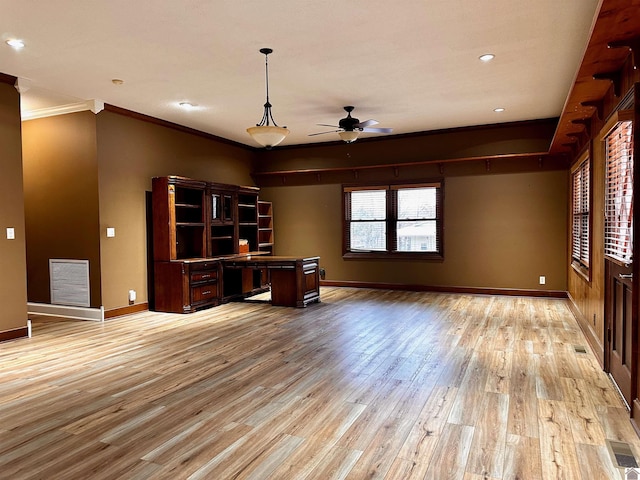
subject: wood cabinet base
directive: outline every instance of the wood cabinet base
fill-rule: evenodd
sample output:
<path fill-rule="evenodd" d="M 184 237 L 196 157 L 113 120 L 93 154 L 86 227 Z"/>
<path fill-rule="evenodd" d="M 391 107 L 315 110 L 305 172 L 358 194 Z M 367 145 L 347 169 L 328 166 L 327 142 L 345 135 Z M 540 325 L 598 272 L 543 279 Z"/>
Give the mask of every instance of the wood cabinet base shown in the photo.
<path fill-rule="evenodd" d="M 309 304 L 320 300 L 319 287 L 319 257 L 309 257 L 305 258 L 274 256 L 264 256 L 254 257 L 248 256 L 244 258 L 238 258 L 222 261 L 225 285 L 238 277 L 234 272 L 239 270 L 243 272 L 243 282 L 241 288 L 228 285 L 224 288 L 226 292 L 242 291 L 242 295 L 237 295 L 238 299 L 242 298 L 248 287 L 244 280 L 250 277 L 259 282 L 264 276 L 265 270 L 270 279 L 271 291 L 271 303 L 276 306 L 305 307 Z M 256 272 L 252 275 L 246 272 Z"/>
<path fill-rule="evenodd" d="M 230 258 L 200 259 L 155 263 L 156 311 L 176 313 L 189 313 L 230 301 L 241 300 L 249 296 L 266 290 L 262 282 L 266 275 L 271 281 L 271 302 L 273 306 L 306 307 L 309 303 L 320 302 L 319 283 L 319 257 L 309 257 L 305 258 L 274 256 L 237 255 Z"/>
<path fill-rule="evenodd" d="M 158 262 L 154 264 L 155 305 L 154 309 L 157 311 L 175 313 L 190 313 L 200 309 L 206 308 L 220 304 L 220 261 L 199 260 L 197 261 L 184 261 Z"/>
<path fill-rule="evenodd" d="M 272 305 L 283 306 L 305 307 L 310 303 L 317 302 L 320 300 L 319 291 L 319 270 L 317 261 L 309 261 L 298 260 L 293 268 L 271 269 L 271 283 Z"/>

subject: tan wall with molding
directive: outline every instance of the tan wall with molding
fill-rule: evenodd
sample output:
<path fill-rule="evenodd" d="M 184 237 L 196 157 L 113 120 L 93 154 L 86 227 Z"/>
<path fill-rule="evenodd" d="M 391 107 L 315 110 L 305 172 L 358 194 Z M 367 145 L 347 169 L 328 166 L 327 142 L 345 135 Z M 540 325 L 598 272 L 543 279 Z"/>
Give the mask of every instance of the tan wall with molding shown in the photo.
<path fill-rule="evenodd" d="M 32 120 L 23 122 L 23 147 L 25 202 L 25 215 L 27 231 L 27 259 L 28 297 L 30 302 L 50 303 L 49 259 L 89 260 L 90 294 L 90 306 L 96 308 L 101 306 L 99 222 L 98 187 L 98 174 L 95 115 L 89 111 Z"/>
<path fill-rule="evenodd" d="M 91 306 L 103 305 L 107 311 L 129 306 L 128 292 L 131 288 L 137 292 L 136 305 L 148 302 L 147 231 L 147 198 L 153 176 L 178 175 L 225 183 L 253 185 L 249 172 L 254 153 L 249 149 L 108 111 L 97 114 L 83 112 L 29 121 L 24 124 L 27 206 L 29 277 L 29 300 L 49 303 L 48 258 L 90 258 L 91 291 Z M 116 237 L 106 238 L 106 227 L 115 227 Z"/>
<path fill-rule="evenodd" d="M 328 280 L 368 282 L 434 286 L 457 286 L 508 289 L 566 290 L 567 286 L 567 172 L 563 170 L 445 177 L 444 196 L 444 261 L 346 260 L 342 258 L 342 192 L 340 184 L 271 187 L 264 188 L 260 194 L 264 198 L 273 201 L 276 250 L 277 255 L 319 255 Z M 539 285 L 539 275 L 546 275 L 546 285 Z"/>
<path fill-rule="evenodd" d="M 0 334 L 27 328 L 26 250 L 24 212 L 24 198 L 22 178 L 20 105 L 18 93 L 12 84 L 0 82 L 0 247 L 0 306 Z M 16 238 L 12 240 L 7 239 L 6 228 L 14 228 Z"/>
<path fill-rule="evenodd" d="M 252 186 L 253 182 L 249 174 L 254 151 L 240 147 L 107 111 L 103 111 L 97 116 L 99 180 L 101 266 L 102 294 L 103 304 L 106 310 L 128 306 L 128 290 L 137 290 L 136 304 L 148 301 L 148 292 L 146 196 L 152 186 L 151 178 L 155 176 L 178 175 L 203 180 Z M 106 227 L 115 227 L 116 237 L 106 238 Z"/>

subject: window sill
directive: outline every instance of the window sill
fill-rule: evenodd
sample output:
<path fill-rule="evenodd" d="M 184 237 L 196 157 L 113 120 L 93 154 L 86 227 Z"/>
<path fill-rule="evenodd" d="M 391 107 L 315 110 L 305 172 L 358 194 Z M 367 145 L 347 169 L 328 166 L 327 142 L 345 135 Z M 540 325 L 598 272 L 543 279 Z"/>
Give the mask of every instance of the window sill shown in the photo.
<path fill-rule="evenodd" d="M 586 281 L 590 283 L 591 281 L 590 274 L 590 270 L 582 265 L 574 261 L 574 262 L 571 263 L 571 266 L 576 273 Z"/>
<path fill-rule="evenodd" d="M 444 261 L 443 255 L 439 253 L 399 252 L 347 252 L 343 254 L 343 259 L 348 260 L 416 260 L 440 262 Z"/>

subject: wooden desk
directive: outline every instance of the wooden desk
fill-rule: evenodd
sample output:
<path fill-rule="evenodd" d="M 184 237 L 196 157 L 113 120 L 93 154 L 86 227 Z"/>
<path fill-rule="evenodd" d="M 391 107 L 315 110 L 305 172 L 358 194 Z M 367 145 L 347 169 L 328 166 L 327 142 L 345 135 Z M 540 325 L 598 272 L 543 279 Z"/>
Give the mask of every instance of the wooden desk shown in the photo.
<path fill-rule="evenodd" d="M 304 258 L 280 256 L 253 256 L 249 255 L 245 257 L 239 257 L 222 260 L 223 269 L 246 269 L 261 270 L 266 269 L 269 273 L 271 281 L 271 288 L 272 304 L 277 306 L 306 307 L 309 303 L 320 302 L 319 285 L 319 257 L 308 257 Z"/>

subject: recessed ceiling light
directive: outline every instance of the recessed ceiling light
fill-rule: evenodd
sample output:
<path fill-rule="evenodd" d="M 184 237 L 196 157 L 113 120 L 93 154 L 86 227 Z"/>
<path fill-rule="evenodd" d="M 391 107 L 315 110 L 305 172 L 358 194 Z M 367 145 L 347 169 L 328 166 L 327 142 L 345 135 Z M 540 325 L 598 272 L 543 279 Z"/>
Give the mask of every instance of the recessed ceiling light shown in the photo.
<path fill-rule="evenodd" d="M 504 112 L 506 108 L 500 107 L 494 109 L 494 112 L 501 113 L 499 112 Z"/>
<path fill-rule="evenodd" d="M 484 62 L 488 62 L 494 59 L 496 55 L 488 53 L 480 56 L 479 59 L 480 60 Z"/>
<path fill-rule="evenodd" d="M 15 49 L 20 49 L 24 47 L 25 45 L 24 41 L 23 41 L 19 39 L 10 39 L 5 41 L 5 43 Z"/>
<path fill-rule="evenodd" d="M 179 105 L 181 107 L 184 109 L 189 110 L 194 109 L 198 106 L 197 105 L 189 102 L 180 102 Z"/>
<path fill-rule="evenodd" d="M 115 78 L 111 80 L 114 85 L 121 85 L 125 82 L 121 79 L 119 79 Z"/>

